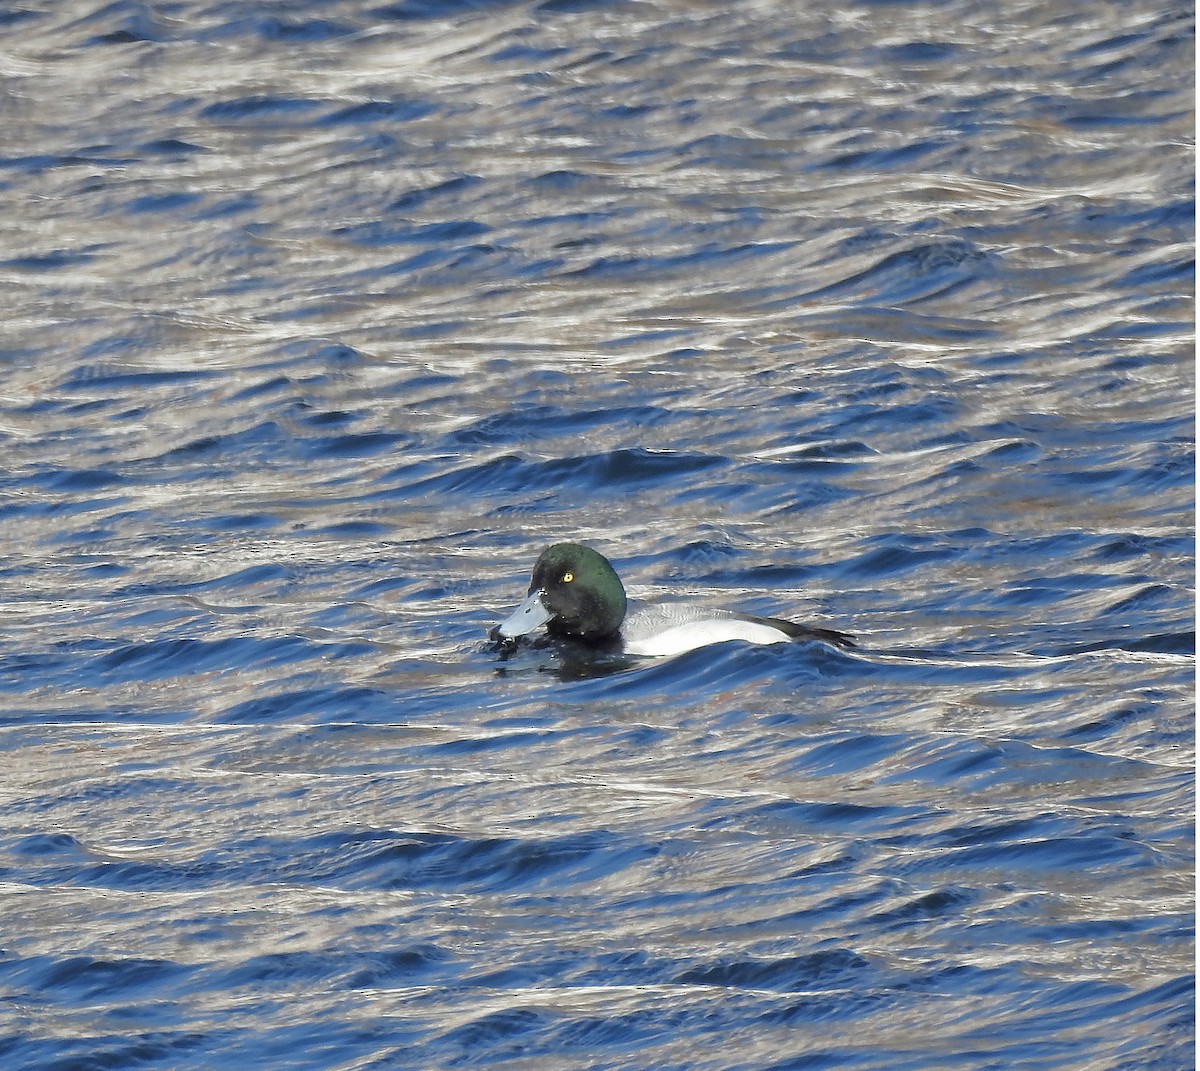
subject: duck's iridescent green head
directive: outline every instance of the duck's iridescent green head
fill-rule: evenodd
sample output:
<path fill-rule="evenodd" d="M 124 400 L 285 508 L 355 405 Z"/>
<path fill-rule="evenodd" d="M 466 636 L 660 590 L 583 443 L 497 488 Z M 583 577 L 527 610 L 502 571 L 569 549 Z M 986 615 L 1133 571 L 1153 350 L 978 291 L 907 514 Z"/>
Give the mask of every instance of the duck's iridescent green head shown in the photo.
<path fill-rule="evenodd" d="M 534 567 L 526 599 L 513 614 L 492 631 L 499 639 L 514 639 L 533 631 L 544 624 L 551 635 L 595 643 L 609 639 L 617 634 L 625 615 L 627 602 L 623 585 L 608 560 L 593 549 L 574 543 L 558 543 L 544 549 Z"/>

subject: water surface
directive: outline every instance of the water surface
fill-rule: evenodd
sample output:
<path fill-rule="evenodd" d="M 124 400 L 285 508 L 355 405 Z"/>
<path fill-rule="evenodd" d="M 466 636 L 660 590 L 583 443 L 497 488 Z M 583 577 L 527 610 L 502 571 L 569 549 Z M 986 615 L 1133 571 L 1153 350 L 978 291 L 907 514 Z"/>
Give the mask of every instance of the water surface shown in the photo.
<path fill-rule="evenodd" d="M 1174 1069 L 1194 1066 L 1194 32 L 1191 14 L 1170 6 L 1006 3 L 505 3 L 141 4 L 24 3 L 3 12 L 0 273 L 7 302 L 0 382 L 0 749 L 0 1057 L 8 1067 L 734 1069 Z M 501 661 L 483 637 L 519 600 L 540 547 L 570 537 L 611 556 L 633 594 L 710 601 L 854 632 L 860 648 L 724 645 L 669 661 L 601 668 L 533 649 Z"/>

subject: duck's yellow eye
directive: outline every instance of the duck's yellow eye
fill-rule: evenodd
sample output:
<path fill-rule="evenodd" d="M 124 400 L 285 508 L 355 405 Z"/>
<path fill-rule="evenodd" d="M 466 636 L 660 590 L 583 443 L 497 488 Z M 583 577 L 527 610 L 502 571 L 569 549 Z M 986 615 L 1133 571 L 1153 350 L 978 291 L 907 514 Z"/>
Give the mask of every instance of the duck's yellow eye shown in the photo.
<path fill-rule="evenodd" d="M 568 571 L 563 574 L 562 579 L 562 583 L 569 583 L 573 581 L 574 577 L 573 572 Z"/>

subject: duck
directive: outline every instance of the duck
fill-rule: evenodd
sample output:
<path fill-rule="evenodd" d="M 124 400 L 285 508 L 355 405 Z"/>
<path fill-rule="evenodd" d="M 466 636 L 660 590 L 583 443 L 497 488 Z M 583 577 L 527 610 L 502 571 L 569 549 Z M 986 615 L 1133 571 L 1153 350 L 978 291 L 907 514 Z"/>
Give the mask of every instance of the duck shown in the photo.
<path fill-rule="evenodd" d="M 535 562 L 526 598 L 505 620 L 489 629 L 489 640 L 511 649 L 521 638 L 542 629 L 550 639 L 570 641 L 588 648 L 638 657 L 670 657 L 721 642 L 736 640 L 763 645 L 794 641 L 819 641 L 841 649 L 856 647 L 853 637 L 843 632 L 730 610 L 698 607 L 677 603 L 654 603 L 629 600 L 619 576 L 607 558 L 593 548 L 578 543 L 564 542 L 547 546 Z"/>

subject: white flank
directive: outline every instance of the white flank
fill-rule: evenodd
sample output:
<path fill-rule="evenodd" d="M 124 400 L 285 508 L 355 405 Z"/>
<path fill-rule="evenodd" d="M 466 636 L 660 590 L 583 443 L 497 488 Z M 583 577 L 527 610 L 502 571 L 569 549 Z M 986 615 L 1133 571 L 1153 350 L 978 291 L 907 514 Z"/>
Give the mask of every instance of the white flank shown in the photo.
<path fill-rule="evenodd" d="M 637 656 L 666 657 L 676 655 L 708 645 L 731 640 L 739 640 L 759 644 L 771 644 L 788 641 L 789 637 L 778 629 L 766 625 L 731 618 L 698 620 L 669 628 L 655 635 L 635 640 L 626 639 L 624 653 Z"/>

